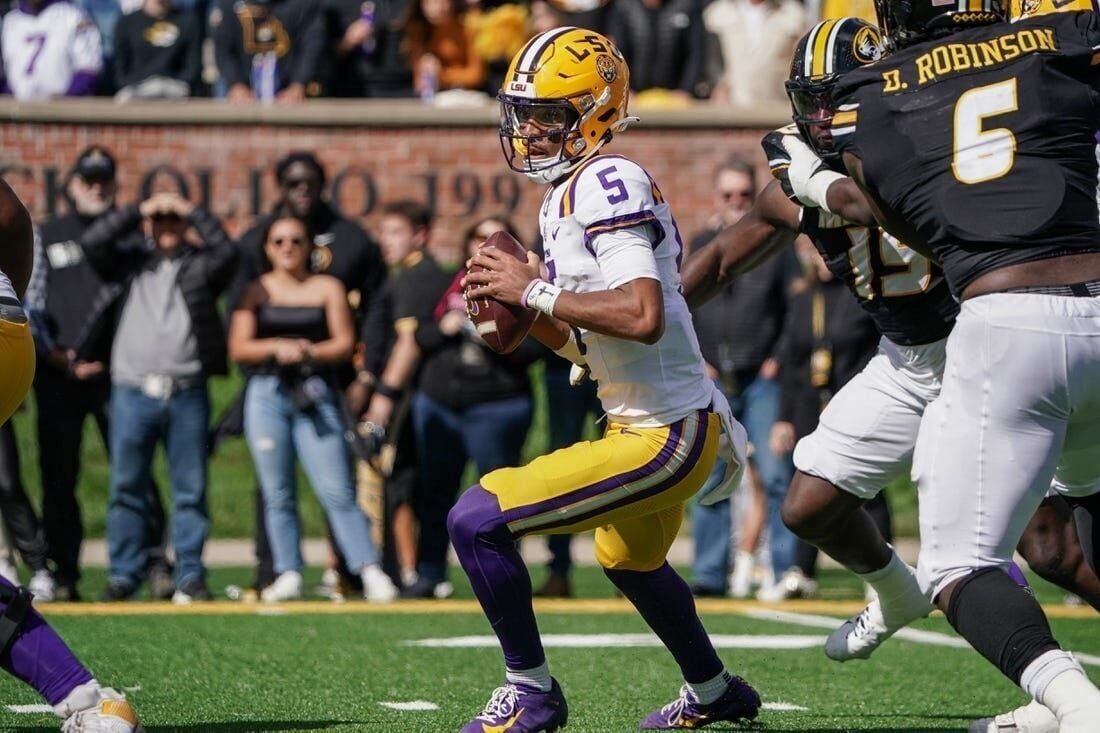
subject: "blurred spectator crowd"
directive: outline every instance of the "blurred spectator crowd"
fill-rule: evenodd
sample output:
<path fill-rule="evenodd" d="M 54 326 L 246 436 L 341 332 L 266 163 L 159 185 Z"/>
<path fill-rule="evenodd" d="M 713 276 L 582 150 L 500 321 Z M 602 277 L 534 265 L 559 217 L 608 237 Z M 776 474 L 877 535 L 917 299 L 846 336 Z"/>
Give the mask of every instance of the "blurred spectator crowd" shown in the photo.
<path fill-rule="evenodd" d="M 131 99 L 171 99 L 211 96 L 239 103 L 256 100 L 292 103 L 315 97 L 372 98 L 418 97 L 429 101 L 440 95 L 453 103 L 477 103 L 496 93 L 511 58 L 532 35 L 564 24 L 598 30 L 617 41 L 632 70 L 631 84 L 637 104 L 677 107 L 702 99 L 744 108 L 785 101 L 783 86 L 794 42 L 823 14 L 866 14 L 871 3 L 863 0 L 737 0 L 367 0 L 1 0 L 3 18 L 0 39 L 4 89 L 20 100 L 92 95 Z"/>
<path fill-rule="evenodd" d="M 142 200 L 118 189 L 117 162 L 110 150 L 95 144 L 79 154 L 65 179 L 66 213 L 37 223 L 34 273 L 25 300 L 40 358 L 34 386 L 43 501 L 40 519 L 23 490 L 14 422 L 0 427 L 0 513 L 7 538 L 32 573 L 29 585 L 40 601 L 80 599 L 82 524 L 77 498 L 84 422 L 92 416 L 107 448 L 111 469 L 106 531 L 109 566 L 104 601 L 133 599 L 147 583 L 150 597 L 185 603 L 211 599 L 202 554 L 212 524 L 206 491 L 219 444 L 243 435 L 255 470 L 257 576 L 248 596 L 274 603 L 304 595 L 297 495 L 300 466 L 325 512 L 331 551 L 323 588 L 332 597 L 360 594 L 371 601 L 449 596 L 446 515 L 459 494 L 468 463 L 480 474 L 520 462 L 534 414 L 535 379 L 545 380 L 550 451 L 598 433 L 602 415 L 592 382 L 570 387 L 568 363 L 530 339 L 511 355 L 496 354 L 483 343 L 465 314 L 461 263 L 440 263 L 426 249 L 433 223 L 431 211 L 413 201 L 388 201 L 371 233 L 338 213 L 325 196 L 327 172 L 311 152 L 290 152 L 272 170 L 280 193 L 276 204 L 235 242 L 214 215 L 173 192 L 157 189 Z M 708 373 L 722 389 L 753 443 L 752 465 L 737 502 L 693 507 L 694 591 L 701 596 L 758 592 L 769 601 L 814 594 L 814 554 L 798 544 L 778 516 L 791 476 L 793 442 L 812 430 L 828 398 L 873 356 L 878 339 L 872 324 L 810 248 L 784 254 L 741 278 L 693 315 Z M 714 170 L 714 210 L 706 229 L 691 236 L 691 248 L 700 247 L 750 209 L 759 187 L 751 164 L 732 158 Z M 551 537 L 549 573 L 536 595 L 571 595 L 570 538 Z M 243 375 L 241 392 L 223 414 L 212 414 L 209 383 L 228 374 L 232 365 Z M 467 256 L 497 231 L 515 231 L 505 215 L 470 220 L 463 240 Z M 167 487 L 154 482 L 153 456 L 162 445 L 167 462 Z M 0 553 L 0 575 L 16 575 L 11 549 Z"/>

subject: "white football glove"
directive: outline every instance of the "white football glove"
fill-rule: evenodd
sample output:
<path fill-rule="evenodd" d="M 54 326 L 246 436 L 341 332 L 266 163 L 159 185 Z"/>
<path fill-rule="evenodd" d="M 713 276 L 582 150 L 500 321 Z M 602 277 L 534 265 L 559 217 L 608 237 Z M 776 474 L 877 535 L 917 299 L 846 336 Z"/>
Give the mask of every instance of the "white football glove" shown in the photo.
<path fill-rule="evenodd" d="M 831 170 L 800 137 L 787 135 L 782 138 L 782 144 L 790 156 L 790 165 L 787 172 L 793 195 L 805 205 L 832 213 L 828 207 L 826 195 L 829 187 L 836 181 L 846 177 L 842 174 Z"/>

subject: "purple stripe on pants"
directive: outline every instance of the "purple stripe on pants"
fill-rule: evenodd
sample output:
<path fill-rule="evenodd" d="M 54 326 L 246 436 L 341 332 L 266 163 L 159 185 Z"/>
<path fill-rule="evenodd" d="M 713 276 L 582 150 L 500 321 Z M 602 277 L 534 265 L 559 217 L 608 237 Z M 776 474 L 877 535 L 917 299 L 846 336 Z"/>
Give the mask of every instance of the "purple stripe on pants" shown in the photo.
<path fill-rule="evenodd" d="M 697 414 L 700 424 L 686 458 L 673 475 L 644 490 L 630 494 L 607 505 L 586 512 L 580 515 L 554 521 L 550 516 L 547 522 L 534 527 L 523 529 L 515 534 L 519 536 L 533 532 L 541 532 L 582 522 L 626 505 L 650 498 L 670 489 L 683 480 L 691 473 L 703 451 L 707 436 L 707 411 L 701 409 Z M 582 490 L 585 494 L 584 498 L 592 498 L 610 490 L 653 474 L 668 463 L 671 459 L 678 444 L 685 420 L 681 420 L 671 426 L 669 439 L 656 458 L 642 468 L 604 480 Z M 511 515 L 518 509 L 503 513 L 509 524 L 519 518 Z M 553 510 L 545 508 L 541 511 L 527 512 L 524 516 L 528 517 Z M 544 507 L 548 504 L 557 502 L 562 496 L 533 506 Z"/>

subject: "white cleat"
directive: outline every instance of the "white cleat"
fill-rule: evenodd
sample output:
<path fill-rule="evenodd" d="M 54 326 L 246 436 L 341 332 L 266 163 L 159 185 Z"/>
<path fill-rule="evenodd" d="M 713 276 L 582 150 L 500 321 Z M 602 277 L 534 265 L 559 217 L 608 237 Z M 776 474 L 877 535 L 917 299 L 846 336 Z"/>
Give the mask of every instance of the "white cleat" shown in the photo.
<path fill-rule="evenodd" d="M 109 688 L 102 688 L 97 704 L 67 716 L 62 723 L 61 732 L 66 733 L 145 733 L 133 708 L 123 695 Z"/>
<path fill-rule="evenodd" d="M 975 721 L 969 726 L 969 733 L 1059 733 L 1059 723 L 1052 711 L 1036 701 L 1032 702 L 1008 713 Z"/>
<path fill-rule="evenodd" d="M 56 584 L 51 574 L 48 570 L 39 570 L 34 573 L 27 586 L 28 590 L 33 594 L 35 602 L 45 603 L 54 602 L 56 594 Z"/>
<path fill-rule="evenodd" d="M 845 622 L 828 636 L 825 646 L 825 654 L 831 659 L 842 662 L 854 659 L 868 659 L 873 651 L 896 631 L 888 628 L 883 619 L 880 605 L 877 599 L 864 608 L 862 612 Z"/>
<path fill-rule="evenodd" d="M 828 657 L 841 662 L 853 659 L 867 659 L 884 642 L 897 631 L 915 620 L 928 615 L 934 609 L 925 596 L 918 591 L 909 595 L 907 599 L 893 599 L 888 609 L 884 608 L 882 599 L 878 596 L 868 604 L 862 612 L 846 621 L 827 638 L 824 651 Z"/>
<path fill-rule="evenodd" d="M 285 571 L 278 576 L 273 583 L 262 590 L 260 596 L 262 601 L 271 603 L 295 600 L 301 599 L 303 594 L 303 579 L 301 573 L 294 571 Z"/>
<path fill-rule="evenodd" d="M 370 603 L 387 603 L 392 602 L 398 597 L 398 590 L 388 575 L 376 563 L 364 567 L 361 573 L 364 588 L 363 595 Z"/>

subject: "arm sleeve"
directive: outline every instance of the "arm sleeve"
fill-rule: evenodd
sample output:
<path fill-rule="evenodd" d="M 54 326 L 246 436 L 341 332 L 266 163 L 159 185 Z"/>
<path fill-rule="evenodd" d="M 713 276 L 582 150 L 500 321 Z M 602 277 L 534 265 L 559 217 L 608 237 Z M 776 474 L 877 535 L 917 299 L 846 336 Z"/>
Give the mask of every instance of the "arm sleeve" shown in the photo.
<path fill-rule="evenodd" d="M 217 218 L 201 207 L 196 207 L 189 218 L 203 242 L 202 253 L 204 257 L 206 277 L 213 291 L 219 293 L 227 287 L 235 272 L 239 254 L 236 247 L 225 232 Z"/>
<path fill-rule="evenodd" d="M 33 241 L 33 264 L 31 276 L 24 299 L 24 303 L 39 355 L 48 354 L 56 344 L 46 313 L 46 302 L 49 278 L 49 266 L 39 229 L 35 226 Z"/>
<path fill-rule="evenodd" d="M 600 235 L 593 240 L 591 248 L 595 255 L 598 266 L 609 288 L 613 289 L 639 278 L 648 278 L 660 280 L 659 270 L 653 253 L 655 234 L 651 226 L 642 225 L 625 229 L 621 229 Z"/>
<path fill-rule="evenodd" d="M 137 204 L 107 212 L 99 217 L 95 222 L 81 237 L 79 242 L 89 263 L 103 280 L 116 281 L 125 274 L 125 265 L 115 245 L 121 239 L 135 231 L 142 220 Z"/>
<path fill-rule="evenodd" d="M 802 373 L 800 369 L 795 369 L 791 361 L 791 342 L 793 326 L 790 311 L 786 320 L 775 351 L 777 360 L 780 365 L 779 379 L 780 397 L 777 421 L 794 422 L 796 414 L 795 404 L 799 390 L 798 380 Z"/>
<path fill-rule="evenodd" d="M 629 281 L 643 277 L 660 279 L 654 250 L 664 242 L 665 234 L 657 210 L 664 205 L 655 186 L 644 169 L 627 159 L 608 155 L 606 160 L 598 160 L 581 171 L 567 196 L 576 202 L 575 219 L 584 229 L 584 245 L 595 258 L 609 288 L 616 288 Z"/>
<path fill-rule="evenodd" d="M 72 67 L 77 74 L 81 73 L 90 74 L 98 76 L 103 70 L 103 56 L 102 39 L 99 31 L 91 20 L 81 12 L 79 17 L 75 22 L 72 43 L 69 50 Z"/>
<path fill-rule="evenodd" d="M 135 70 L 132 59 L 132 35 L 130 26 L 129 15 L 119 20 L 116 27 L 113 63 L 115 85 L 119 90 L 137 81 Z"/>
<path fill-rule="evenodd" d="M 191 12 L 186 15 L 181 29 L 186 47 L 183 53 L 182 65 L 179 72 L 179 79 L 189 85 L 192 97 L 196 94 L 201 84 L 202 62 L 202 34 L 200 30 L 200 19 L 197 13 Z"/>
<path fill-rule="evenodd" d="M 316 80 L 318 67 L 325 49 L 325 28 L 323 16 L 320 10 L 311 6 L 306 12 L 300 36 L 293 41 L 297 47 L 294 53 L 294 66 L 290 74 L 290 82 L 307 85 Z"/>
<path fill-rule="evenodd" d="M 701 10 L 699 5 L 695 5 L 694 9 L 690 16 L 690 23 L 688 29 L 688 45 L 683 63 L 679 89 L 693 95 L 702 75 L 707 47 L 706 31 L 703 23 Z"/>
<path fill-rule="evenodd" d="M 215 60 L 219 75 L 228 87 L 241 83 L 250 87 L 250 81 L 244 74 L 243 52 L 241 42 L 242 31 L 237 17 L 231 10 L 227 10 L 227 4 L 220 1 L 213 12 L 211 26 L 215 52 Z"/>
<path fill-rule="evenodd" d="M 364 361 L 364 369 L 377 376 L 381 374 L 385 366 L 393 340 L 393 306 L 389 283 L 385 283 L 371 296 L 362 325 L 360 339 L 365 346 Z"/>
<path fill-rule="evenodd" d="M 463 62 L 459 64 L 448 66 L 443 66 L 440 73 L 440 87 L 445 88 L 455 88 L 477 90 L 484 84 L 486 72 L 484 63 L 475 51 L 472 32 L 468 28 L 464 27 L 460 30 L 463 35 L 462 41 L 465 54 Z"/>

